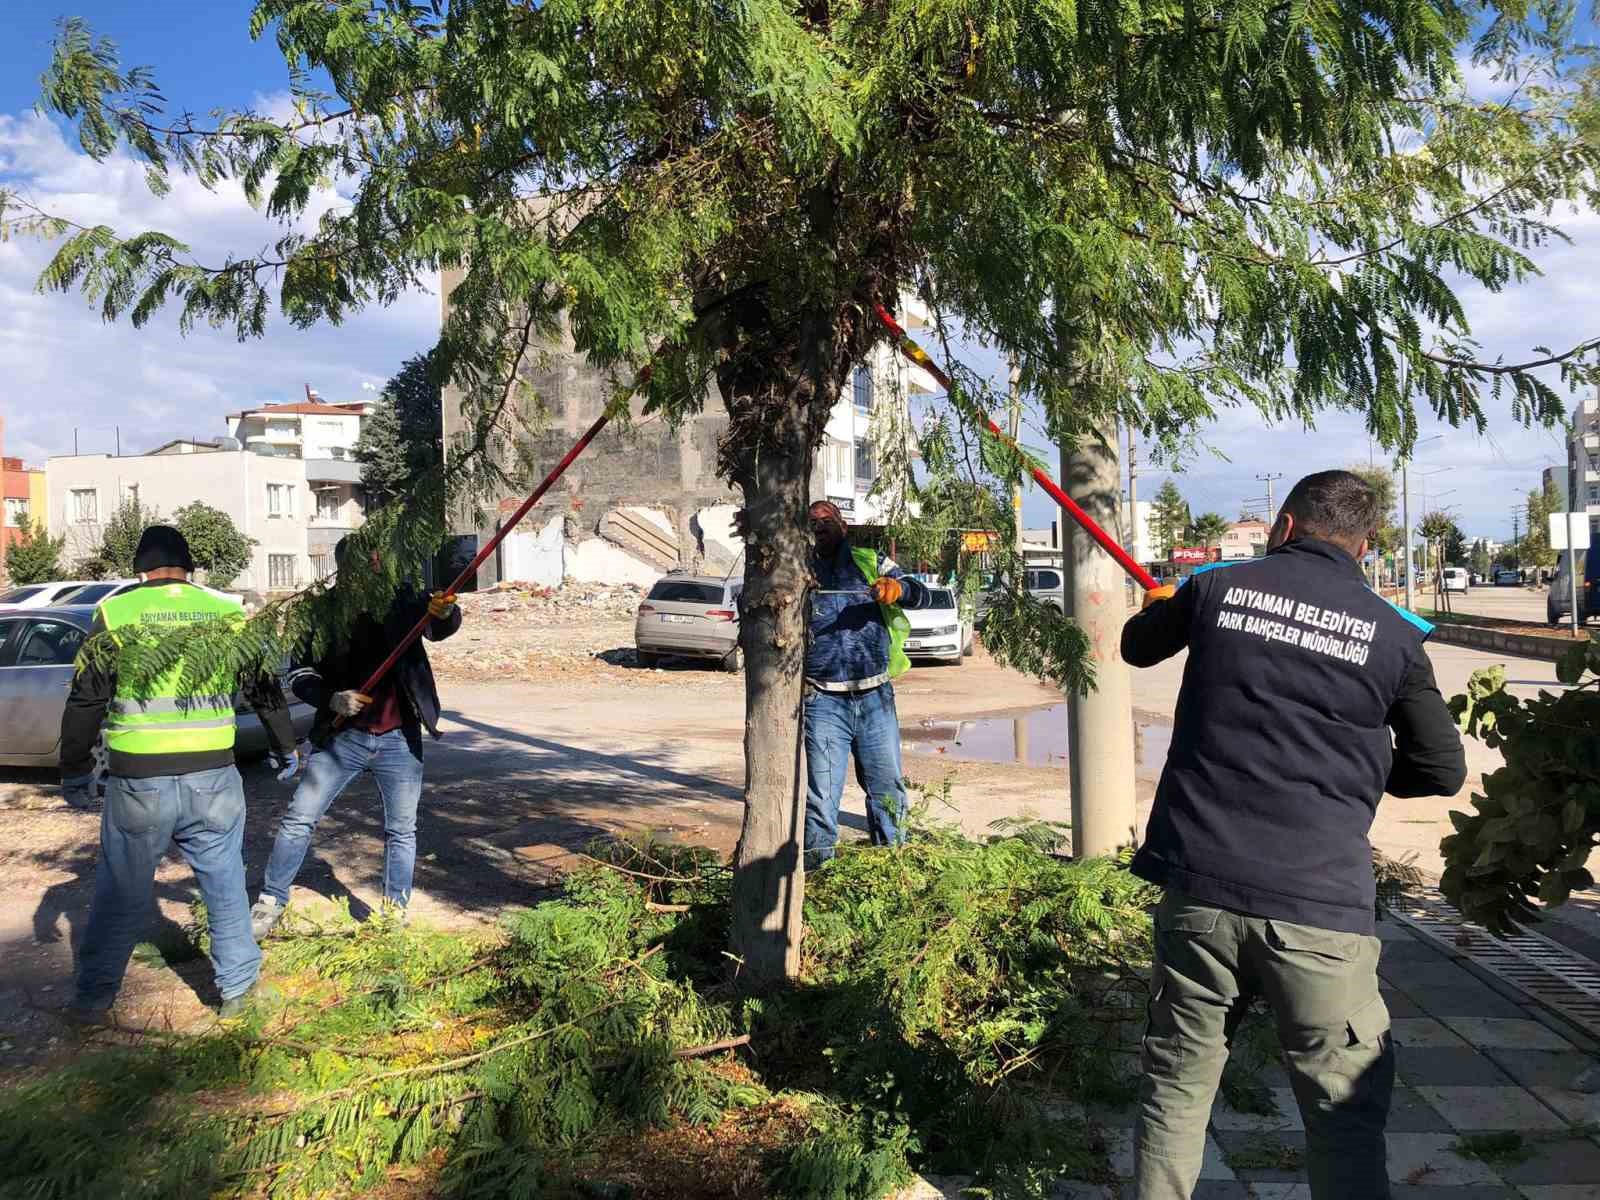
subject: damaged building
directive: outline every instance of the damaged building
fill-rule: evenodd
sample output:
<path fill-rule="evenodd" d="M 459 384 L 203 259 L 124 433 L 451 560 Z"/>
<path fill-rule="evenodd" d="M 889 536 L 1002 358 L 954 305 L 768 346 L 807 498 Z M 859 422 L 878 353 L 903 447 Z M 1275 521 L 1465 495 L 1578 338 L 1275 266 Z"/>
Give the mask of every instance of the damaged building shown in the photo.
<path fill-rule="evenodd" d="M 503 581 L 555 586 L 565 581 L 649 585 L 663 573 L 677 569 L 725 576 L 742 567 L 742 546 L 732 532 L 739 491 L 717 475 L 718 447 L 728 423 L 725 407 L 713 388 L 699 413 L 674 426 L 659 417 L 644 418 L 639 400 L 632 405 L 632 421 L 606 427 L 479 570 L 479 588 Z M 812 496 L 834 500 L 853 522 L 870 522 L 882 514 L 883 500 L 871 494 L 880 459 L 874 437 L 910 436 L 910 398 L 937 390 L 924 371 L 901 361 L 886 343 L 858 371 L 834 408 L 816 466 Z M 545 412 L 524 443 L 528 474 L 536 481 L 553 468 L 604 409 L 615 385 L 567 342 L 528 356 L 523 375 Z M 513 515 L 525 497 L 509 493 L 488 504 L 487 521 L 475 529 L 470 514 L 457 514 L 458 556 L 471 552 Z M 446 447 L 464 428 L 459 391 L 447 387 L 443 403 Z M 926 324 L 926 311 L 914 302 L 904 304 L 907 327 Z M 459 276 L 445 276 L 443 305 Z M 895 405 L 895 414 L 878 411 L 885 404 Z"/>

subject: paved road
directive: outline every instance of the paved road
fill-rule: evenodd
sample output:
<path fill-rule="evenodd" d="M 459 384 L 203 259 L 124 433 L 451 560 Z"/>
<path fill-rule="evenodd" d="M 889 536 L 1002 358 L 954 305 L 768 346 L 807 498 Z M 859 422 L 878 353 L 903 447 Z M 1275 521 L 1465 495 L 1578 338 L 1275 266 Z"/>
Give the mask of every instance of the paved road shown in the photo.
<path fill-rule="evenodd" d="M 1543 623 L 1548 615 L 1546 609 L 1548 586 L 1530 587 L 1503 587 L 1481 586 L 1469 589 L 1467 593 L 1451 593 L 1450 602 L 1453 611 L 1473 613 L 1502 619 Z M 1430 607 L 1432 603 L 1432 591 L 1425 597 L 1418 597 L 1419 607 Z"/>

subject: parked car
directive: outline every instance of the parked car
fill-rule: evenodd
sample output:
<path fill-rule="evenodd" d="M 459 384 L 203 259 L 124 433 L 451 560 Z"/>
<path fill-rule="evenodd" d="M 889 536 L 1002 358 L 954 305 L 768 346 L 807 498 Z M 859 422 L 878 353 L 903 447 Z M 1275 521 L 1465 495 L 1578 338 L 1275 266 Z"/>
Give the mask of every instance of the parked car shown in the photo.
<path fill-rule="evenodd" d="M 1579 624 L 1586 624 L 1590 618 L 1600 614 L 1600 553 L 1592 547 L 1588 550 L 1578 550 L 1580 575 L 1577 596 Z M 1568 572 L 1571 551 L 1562 551 L 1547 596 L 1547 619 L 1550 625 L 1557 625 L 1571 616 L 1572 596 Z"/>
<path fill-rule="evenodd" d="M 114 580 L 83 584 L 63 593 L 50 602 L 50 606 L 77 605 L 94 606 L 105 600 L 138 586 L 139 580 Z"/>
<path fill-rule="evenodd" d="M 671 573 L 657 581 L 637 610 L 635 632 L 636 653 L 641 666 L 654 667 L 662 656 L 682 656 L 715 661 L 731 674 L 742 670 L 742 653 L 738 645 L 739 621 L 739 601 L 743 588 L 743 579 Z"/>
<path fill-rule="evenodd" d="M 1503 586 L 1520 586 L 1521 582 L 1520 572 L 1512 569 L 1501 569 L 1494 574 L 1494 585 L 1498 587 Z"/>
<path fill-rule="evenodd" d="M 95 606 L 85 605 L 0 612 L 0 709 L 7 717 L 0 725 L 0 765 L 45 767 L 58 766 L 62 717 L 77 655 L 93 623 Z M 242 759 L 265 754 L 269 748 L 266 732 L 252 709 L 236 696 L 236 752 Z M 291 716 L 297 740 L 308 735 L 316 710 L 290 698 Z M 97 792 L 103 783 L 106 762 L 103 748 L 96 747 Z"/>
<path fill-rule="evenodd" d="M 1026 568 L 1025 579 L 1027 591 L 1044 605 L 1058 613 L 1064 613 L 1065 606 L 1063 573 L 1059 568 Z M 977 594 L 975 600 L 975 624 L 981 629 L 1000 585 L 991 579 Z"/>
<path fill-rule="evenodd" d="M 58 599 L 95 581 L 70 580 L 18 586 L 0 594 L 0 609 L 6 610 L 36 608 L 50 605 Z"/>
<path fill-rule="evenodd" d="M 954 661 L 957 665 L 974 651 L 974 624 L 971 612 L 963 612 L 955 591 L 946 587 L 931 587 L 929 591 L 929 604 L 921 608 L 904 610 L 911 628 L 904 648 L 909 658 Z"/>
<path fill-rule="evenodd" d="M 1464 568 L 1455 567 L 1448 567 L 1443 570 L 1443 589 L 1447 592 L 1468 592 L 1470 584 L 1468 571 Z"/>

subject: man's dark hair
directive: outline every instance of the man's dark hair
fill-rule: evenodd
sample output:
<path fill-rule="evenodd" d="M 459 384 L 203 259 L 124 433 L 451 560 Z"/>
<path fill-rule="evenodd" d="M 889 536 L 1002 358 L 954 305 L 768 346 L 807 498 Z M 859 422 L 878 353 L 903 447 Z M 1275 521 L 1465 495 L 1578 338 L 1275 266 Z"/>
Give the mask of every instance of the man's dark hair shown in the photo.
<path fill-rule="evenodd" d="M 1328 470 L 1305 476 L 1296 483 L 1283 502 L 1282 510 L 1293 517 L 1295 534 L 1330 541 L 1354 550 L 1373 535 L 1382 516 L 1380 497 L 1373 487 L 1354 473 L 1344 470 Z"/>

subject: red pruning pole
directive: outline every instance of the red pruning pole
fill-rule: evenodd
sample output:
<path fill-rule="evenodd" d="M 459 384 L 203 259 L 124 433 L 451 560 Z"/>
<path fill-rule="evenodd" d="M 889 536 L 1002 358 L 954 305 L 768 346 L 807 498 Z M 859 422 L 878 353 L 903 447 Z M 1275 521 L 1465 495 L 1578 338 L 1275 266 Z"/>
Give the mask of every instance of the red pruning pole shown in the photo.
<path fill-rule="evenodd" d="M 1138 563 L 1091 517 L 1074 501 L 1041 468 L 1033 467 L 1030 472 L 1035 480 L 1077 524 L 1107 551 L 1128 574 L 1146 590 L 1157 588 L 1160 583 Z M 953 390 L 954 384 L 881 304 L 874 304 L 874 310 L 877 317 L 898 340 L 899 348 L 904 356 L 927 371 L 948 390 Z M 980 415 L 991 433 L 1015 449 L 1015 442 L 985 413 L 980 410 Z"/>
<path fill-rule="evenodd" d="M 511 531 L 546 493 L 607 424 L 610 418 L 608 413 L 602 413 L 563 458 L 459 574 L 446 590 L 446 594 L 454 596 Z M 431 615 L 424 615 L 373 672 L 360 689 L 364 695 L 371 695 L 372 691 L 403 655 L 422 635 L 431 619 Z M 639 374 L 630 392 L 635 391 L 649 379 L 650 368 L 648 364 Z"/>

